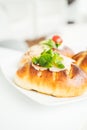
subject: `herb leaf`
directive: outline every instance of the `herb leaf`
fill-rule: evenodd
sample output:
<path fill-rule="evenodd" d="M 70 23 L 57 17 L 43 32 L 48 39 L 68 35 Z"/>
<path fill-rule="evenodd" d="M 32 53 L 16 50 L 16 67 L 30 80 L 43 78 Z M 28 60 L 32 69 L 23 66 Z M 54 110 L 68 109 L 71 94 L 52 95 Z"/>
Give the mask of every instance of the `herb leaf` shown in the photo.
<path fill-rule="evenodd" d="M 44 50 L 46 51 L 42 52 L 40 57 L 39 58 L 39 65 L 43 67 L 50 68 L 52 65 L 52 61 L 53 55 L 52 57 L 53 53 L 52 50 L 47 50 L 49 51 Z"/>
<path fill-rule="evenodd" d="M 32 61 L 34 64 L 38 64 L 39 59 L 37 57 L 33 57 L 32 60 Z"/>
<path fill-rule="evenodd" d="M 37 64 L 43 67 L 49 68 L 53 66 L 57 67 L 58 68 L 63 69 L 65 67 L 62 62 L 63 60 L 63 58 L 57 53 L 53 52 L 53 50 L 51 49 L 47 50 L 44 50 L 39 57 L 34 57 L 32 58 L 32 62 L 35 64 Z"/>
<path fill-rule="evenodd" d="M 56 48 L 56 46 L 55 42 L 51 39 L 47 40 L 46 40 L 42 42 L 41 43 L 41 44 L 49 46 L 49 48 Z"/>
<path fill-rule="evenodd" d="M 61 69 L 65 68 L 65 66 L 61 63 L 63 62 L 58 62 L 57 61 L 56 66 Z"/>

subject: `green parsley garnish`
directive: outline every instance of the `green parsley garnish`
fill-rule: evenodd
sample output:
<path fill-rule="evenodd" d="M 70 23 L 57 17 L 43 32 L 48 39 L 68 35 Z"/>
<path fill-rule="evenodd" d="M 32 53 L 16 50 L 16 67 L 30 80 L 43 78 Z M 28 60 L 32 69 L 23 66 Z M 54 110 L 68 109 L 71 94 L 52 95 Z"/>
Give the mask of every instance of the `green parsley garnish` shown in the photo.
<path fill-rule="evenodd" d="M 65 68 L 65 67 L 62 62 L 63 60 L 63 59 L 59 54 L 55 52 L 51 49 L 47 50 L 44 50 L 39 57 L 34 57 L 32 58 L 32 62 L 33 64 L 37 64 L 38 65 L 46 68 L 50 68 L 53 67 L 53 66 L 61 69 Z"/>
<path fill-rule="evenodd" d="M 47 40 L 40 42 L 41 45 L 49 47 L 49 49 L 56 48 L 57 48 L 62 44 L 55 43 L 52 39 L 48 39 L 50 40 Z"/>
<path fill-rule="evenodd" d="M 57 48 L 57 46 L 53 40 L 51 39 L 43 41 L 40 43 L 43 45 L 49 46 L 47 47 L 51 48 Z"/>

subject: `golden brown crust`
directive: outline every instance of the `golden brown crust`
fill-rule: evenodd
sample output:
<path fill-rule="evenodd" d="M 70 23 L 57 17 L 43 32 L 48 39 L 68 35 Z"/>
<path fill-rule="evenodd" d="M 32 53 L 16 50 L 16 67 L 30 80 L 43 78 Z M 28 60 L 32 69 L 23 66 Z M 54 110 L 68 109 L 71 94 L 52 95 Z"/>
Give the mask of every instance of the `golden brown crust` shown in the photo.
<path fill-rule="evenodd" d="M 15 79 L 14 79 L 16 84 L 21 87 L 28 90 L 36 90 L 36 91 L 50 95 L 52 95 L 58 97 L 71 97 L 80 95 L 84 93 L 87 89 L 87 75 L 79 68 L 75 65 L 72 64 L 71 67 L 70 71 L 68 73 L 67 70 L 63 70 L 58 72 L 52 72 L 48 70 L 40 71 L 39 69 L 39 71 L 34 68 L 31 64 L 27 63 L 16 72 Z"/>
<path fill-rule="evenodd" d="M 87 51 L 83 51 L 78 53 L 72 57 L 76 62 L 75 62 L 83 71 L 87 73 Z"/>

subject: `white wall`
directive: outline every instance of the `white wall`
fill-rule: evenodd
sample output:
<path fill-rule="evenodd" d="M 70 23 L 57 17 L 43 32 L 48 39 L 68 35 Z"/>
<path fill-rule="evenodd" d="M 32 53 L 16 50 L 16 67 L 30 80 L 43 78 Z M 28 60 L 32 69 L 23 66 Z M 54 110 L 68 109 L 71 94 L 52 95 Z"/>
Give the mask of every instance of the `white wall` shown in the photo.
<path fill-rule="evenodd" d="M 76 2 L 72 5 L 69 7 L 67 6 L 66 1 L 67 0 L 0 0 L 0 40 L 9 39 L 24 39 L 28 37 L 30 37 L 32 38 L 40 35 L 52 33 L 56 32 L 57 30 L 61 28 L 63 24 L 65 24 L 68 19 L 73 18 L 78 22 L 76 23 L 82 23 L 87 22 L 87 0 L 76 0 Z"/>
<path fill-rule="evenodd" d="M 30 36 L 30 37 L 34 37 L 45 33 L 49 33 L 55 31 L 58 26 L 63 23 L 64 23 L 64 19 L 66 11 L 65 8 L 66 7 L 65 4 L 66 4 L 65 0 L 0 0 L 0 39 L 8 38 L 9 37 L 20 38 L 24 38 Z"/>

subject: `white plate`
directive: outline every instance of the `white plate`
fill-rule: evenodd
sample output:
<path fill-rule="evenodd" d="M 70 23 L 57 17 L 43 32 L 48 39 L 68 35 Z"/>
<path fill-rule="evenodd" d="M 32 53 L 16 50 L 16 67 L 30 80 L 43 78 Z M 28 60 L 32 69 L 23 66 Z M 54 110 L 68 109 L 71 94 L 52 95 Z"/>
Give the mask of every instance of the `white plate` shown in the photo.
<path fill-rule="evenodd" d="M 3 55 L 3 59 L 5 59 L 1 61 L 1 69 L 5 77 L 12 86 L 13 87 L 14 87 L 20 91 L 22 93 L 35 101 L 41 104 L 48 105 L 57 105 L 64 104 L 72 102 L 80 101 L 86 99 L 87 99 L 87 94 L 81 95 L 83 96 L 68 98 L 58 98 L 50 96 L 43 94 L 37 93 L 39 92 L 32 91 L 28 91 L 21 88 L 16 85 L 13 81 L 14 75 L 17 69 L 17 63 L 18 63 L 20 59 L 23 54 L 22 52 L 14 51 L 8 49 L 7 51 L 6 49 L 6 53 L 7 54 Z M 5 54 L 5 51 L 4 52 Z"/>

